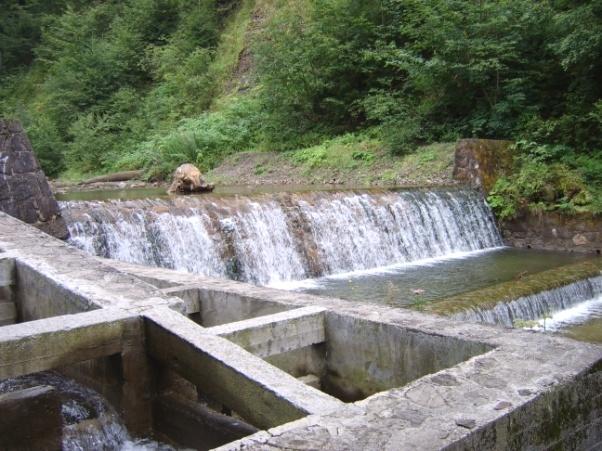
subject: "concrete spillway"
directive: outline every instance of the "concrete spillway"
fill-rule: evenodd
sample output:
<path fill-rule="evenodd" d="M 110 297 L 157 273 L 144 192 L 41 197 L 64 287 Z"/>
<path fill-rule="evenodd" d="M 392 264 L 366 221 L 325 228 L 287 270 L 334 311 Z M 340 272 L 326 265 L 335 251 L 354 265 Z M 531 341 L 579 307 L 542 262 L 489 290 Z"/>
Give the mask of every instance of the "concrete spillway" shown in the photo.
<path fill-rule="evenodd" d="M 506 302 L 500 302 L 493 307 L 481 309 L 477 307 L 454 314 L 453 318 L 460 320 L 502 325 L 508 327 L 516 326 L 517 322 L 544 319 L 555 313 L 568 309 L 586 301 L 592 301 L 602 294 L 602 275 L 581 280 L 559 287 L 525 296 Z M 593 307 L 597 306 L 594 302 Z M 583 313 L 587 313 L 587 309 Z"/>
<path fill-rule="evenodd" d="M 477 193 L 464 190 L 415 191 L 373 192 L 314 193 L 244 197 L 205 197 L 117 202 L 63 202 L 61 206 L 71 234 L 71 243 L 91 254 L 131 262 L 186 271 L 207 276 L 225 277 L 264 285 L 365 269 L 499 246 L 502 242 L 488 207 Z"/>

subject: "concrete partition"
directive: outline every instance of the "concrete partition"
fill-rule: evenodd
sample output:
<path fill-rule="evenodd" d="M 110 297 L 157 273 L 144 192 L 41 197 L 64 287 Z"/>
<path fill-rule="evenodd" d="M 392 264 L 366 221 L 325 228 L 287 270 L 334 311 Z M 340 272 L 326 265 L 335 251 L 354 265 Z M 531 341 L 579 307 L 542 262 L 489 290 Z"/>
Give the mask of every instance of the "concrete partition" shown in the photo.
<path fill-rule="evenodd" d="M 195 285 L 187 285 L 163 289 L 162 293 L 167 296 L 174 296 L 182 299 L 186 306 L 186 313 L 203 327 L 210 327 L 281 312 L 291 309 L 291 305 L 270 301 L 265 299 L 226 293 L 222 291 L 209 289 L 199 284 Z"/>
<path fill-rule="evenodd" d="M 0 328 L 0 379 L 18 376 L 52 369 L 79 362 L 120 353 L 122 349 L 124 331 L 129 321 L 137 321 L 136 317 L 120 310 L 104 309 L 100 312 L 86 313 L 57 317 L 8 326 Z"/>
<path fill-rule="evenodd" d="M 225 339 L 203 332 L 198 325 L 181 315 L 168 309 L 156 309 L 145 313 L 148 351 L 155 360 L 172 369 L 193 383 L 208 395 L 234 410 L 250 423 L 261 428 L 273 427 L 302 417 L 311 413 L 325 413 L 340 407 L 339 401 L 306 385 L 287 374 L 268 364 Z"/>

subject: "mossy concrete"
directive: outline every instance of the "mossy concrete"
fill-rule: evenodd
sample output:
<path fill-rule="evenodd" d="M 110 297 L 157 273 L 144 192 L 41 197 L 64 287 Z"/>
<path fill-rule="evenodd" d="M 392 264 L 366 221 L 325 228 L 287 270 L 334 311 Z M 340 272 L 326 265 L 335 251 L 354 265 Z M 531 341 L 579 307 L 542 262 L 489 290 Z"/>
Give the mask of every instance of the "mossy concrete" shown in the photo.
<path fill-rule="evenodd" d="M 457 142 L 455 156 L 453 175 L 454 179 L 466 183 L 475 188 L 481 189 L 486 194 L 490 192 L 498 178 L 511 170 L 513 161 L 512 141 L 480 139 L 462 139 Z"/>
<path fill-rule="evenodd" d="M 528 275 L 518 280 L 509 281 L 478 290 L 460 294 L 442 299 L 435 302 L 420 305 L 419 309 L 426 312 L 450 316 L 456 313 L 476 308 L 483 310 L 492 308 L 499 303 L 506 303 L 524 297 L 563 286 L 592 277 L 599 276 L 602 272 L 602 258 L 560 267 L 534 274 Z"/>

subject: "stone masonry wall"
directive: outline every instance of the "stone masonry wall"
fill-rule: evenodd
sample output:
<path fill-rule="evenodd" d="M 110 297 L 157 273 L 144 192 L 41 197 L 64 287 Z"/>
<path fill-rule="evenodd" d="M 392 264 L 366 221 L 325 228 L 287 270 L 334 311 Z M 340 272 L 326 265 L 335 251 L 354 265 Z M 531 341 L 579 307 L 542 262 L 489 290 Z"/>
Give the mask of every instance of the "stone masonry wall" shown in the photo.
<path fill-rule="evenodd" d="M 463 139 L 458 141 L 456 148 L 453 175 L 455 179 L 468 184 L 474 188 L 480 189 L 486 194 L 490 191 L 498 177 L 505 172 L 511 169 L 512 161 L 512 155 L 510 147 L 511 141 L 479 139 Z"/>
<path fill-rule="evenodd" d="M 524 212 L 521 216 L 509 221 L 505 221 L 498 224 L 506 244 L 513 247 L 597 253 L 602 252 L 602 217 L 585 214 L 571 216 L 554 212 L 538 214 Z M 512 158 L 511 141 L 475 139 L 464 139 L 457 142 L 453 175 L 455 179 L 482 191 L 485 196 L 489 193 L 498 178 L 512 170 Z"/>
<path fill-rule="evenodd" d="M 572 216 L 551 212 L 543 214 L 526 213 L 515 219 L 503 222 L 499 224 L 505 243 L 513 247 L 555 250 L 563 250 L 579 252 L 587 252 L 600 254 L 602 250 L 602 216 L 594 216 L 586 214 Z"/>
<path fill-rule="evenodd" d="M 60 209 L 51 191 L 46 178 L 36 159 L 29 140 L 20 123 L 13 121 L 0 119 L 0 210 L 27 223 L 31 224 L 45 232 L 61 239 L 65 239 L 69 235 L 63 219 L 60 214 Z"/>

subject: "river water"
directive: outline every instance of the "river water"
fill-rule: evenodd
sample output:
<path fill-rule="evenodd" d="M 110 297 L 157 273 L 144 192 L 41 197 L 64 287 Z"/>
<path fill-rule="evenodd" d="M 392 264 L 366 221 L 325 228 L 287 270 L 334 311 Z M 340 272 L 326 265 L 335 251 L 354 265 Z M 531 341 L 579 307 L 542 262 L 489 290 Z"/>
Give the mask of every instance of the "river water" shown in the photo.
<path fill-rule="evenodd" d="M 93 255 L 281 288 L 359 301 L 401 307 L 427 302 L 509 281 L 589 258 L 578 254 L 504 248 L 490 210 L 479 193 L 457 188 L 383 190 L 379 189 L 346 189 L 341 187 L 287 186 L 255 186 L 251 187 L 219 187 L 215 193 L 200 196 L 168 197 L 161 188 L 74 193 L 62 198 L 61 204 L 71 235 L 71 244 Z M 560 323 L 554 328 L 581 337 L 597 341 L 597 313 L 592 309 L 590 314 Z M 574 302 L 561 302 L 554 305 L 574 307 L 575 302 L 586 300 L 576 298 Z M 530 307 L 518 307 L 514 311 L 538 311 Z M 545 299 L 526 301 L 548 305 Z"/>

